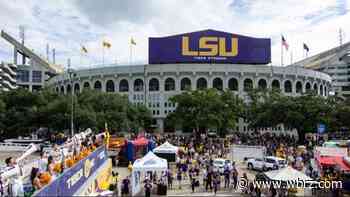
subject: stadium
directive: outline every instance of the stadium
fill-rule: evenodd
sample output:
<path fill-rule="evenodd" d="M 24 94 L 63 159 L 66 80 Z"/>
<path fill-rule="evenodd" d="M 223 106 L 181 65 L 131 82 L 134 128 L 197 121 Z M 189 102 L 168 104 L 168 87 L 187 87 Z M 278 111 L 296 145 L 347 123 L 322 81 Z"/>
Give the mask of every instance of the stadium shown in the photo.
<path fill-rule="evenodd" d="M 168 131 L 164 121 L 167 115 L 175 110 L 176 104 L 169 102 L 169 98 L 184 91 L 208 88 L 215 88 L 219 90 L 228 90 L 232 91 L 243 99 L 247 101 L 247 91 L 253 88 L 277 88 L 287 96 L 297 96 L 309 91 L 313 91 L 321 96 L 327 97 L 331 88 L 332 79 L 328 74 L 295 66 L 288 66 L 284 67 L 271 65 L 271 40 L 266 38 L 255 38 L 212 30 L 206 30 L 158 38 L 149 38 L 149 64 L 143 65 L 109 65 L 87 69 L 74 70 L 74 74 L 66 72 L 53 78 L 47 83 L 57 91 L 64 94 L 80 92 L 84 89 L 93 89 L 106 92 L 115 92 L 128 96 L 130 102 L 137 104 L 145 104 L 153 114 L 154 124 L 160 132 Z M 236 130 L 242 132 L 249 131 L 249 126 L 241 118 Z M 276 128 L 260 128 L 264 130 L 283 132 L 291 130 L 280 125 Z"/>

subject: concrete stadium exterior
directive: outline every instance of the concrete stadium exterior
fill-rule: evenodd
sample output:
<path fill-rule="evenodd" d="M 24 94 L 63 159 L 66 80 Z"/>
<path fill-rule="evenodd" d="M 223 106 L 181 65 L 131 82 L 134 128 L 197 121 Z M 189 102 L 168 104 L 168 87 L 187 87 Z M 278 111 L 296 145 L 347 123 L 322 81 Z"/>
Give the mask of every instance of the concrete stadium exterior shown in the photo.
<path fill-rule="evenodd" d="M 237 94 L 247 102 L 247 90 L 250 88 L 278 88 L 285 94 L 289 96 L 298 96 L 310 90 L 314 91 L 321 96 L 327 97 L 330 89 L 332 80 L 330 76 L 324 73 L 304 68 L 290 66 L 284 67 L 264 65 L 236 64 L 204 64 L 200 63 L 184 64 L 178 64 L 158 64 L 126 66 L 118 65 L 110 65 L 103 67 L 97 67 L 89 69 L 82 69 L 75 71 L 74 76 L 71 83 L 68 72 L 54 77 L 47 83 L 58 92 L 66 94 L 72 91 L 76 93 L 81 91 L 85 88 L 89 88 L 107 92 L 115 92 L 127 95 L 131 103 L 140 104 L 145 104 L 151 111 L 158 127 L 159 131 L 164 131 L 164 120 L 168 114 L 174 111 L 177 106 L 169 101 L 169 98 L 188 89 L 193 90 L 203 88 L 216 88 L 220 90 L 227 89 Z M 249 131 L 249 127 L 244 120 L 240 120 L 236 130 L 242 132 Z M 284 132 L 290 129 L 286 128 L 282 125 L 275 128 L 262 128 L 261 131 L 275 131 Z"/>

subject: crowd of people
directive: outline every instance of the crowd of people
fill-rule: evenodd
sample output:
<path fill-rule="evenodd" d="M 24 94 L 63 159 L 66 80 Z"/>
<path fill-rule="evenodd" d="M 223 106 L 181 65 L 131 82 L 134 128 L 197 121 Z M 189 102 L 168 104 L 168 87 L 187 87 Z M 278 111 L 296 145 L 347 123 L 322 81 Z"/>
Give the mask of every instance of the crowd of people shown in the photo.
<path fill-rule="evenodd" d="M 31 165 L 32 167 L 30 174 L 30 179 L 32 186 L 32 191 L 29 193 L 34 193 L 50 183 L 71 167 L 76 163 L 85 158 L 98 147 L 104 143 L 104 139 L 103 135 L 97 138 L 95 135 L 88 135 L 86 136 L 80 136 L 79 139 L 76 135 L 74 139 L 68 139 L 60 145 L 54 144 L 51 150 L 41 150 L 39 159 Z M 16 159 L 12 157 L 5 158 L 6 168 L 10 170 L 19 167 L 21 169 L 22 163 L 17 164 Z"/>
<path fill-rule="evenodd" d="M 103 139 L 97 139 L 95 135 L 91 135 L 79 140 L 77 146 L 72 140 L 68 139 L 63 145 L 59 146 L 56 144 L 54 144 L 52 150 L 49 152 L 41 152 L 37 167 L 33 167 L 31 173 L 30 177 L 34 190 L 38 190 L 51 182 L 55 179 L 67 169 L 71 167 L 76 163 L 86 157 L 98 147 L 103 144 Z"/>
<path fill-rule="evenodd" d="M 291 135 L 277 135 L 269 133 L 262 134 L 252 133 L 236 133 L 226 138 L 212 137 L 205 135 L 150 135 L 146 136 L 160 145 L 167 141 L 176 146 L 181 147 L 176 161 L 174 165 L 170 165 L 166 175 L 166 180 L 159 176 L 158 181 L 145 178 L 144 190 L 147 197 L 150 193 L 151 189 L 160 181 L 167 180 L 168 189 L 182 189 L 189 186 L 192 192 L 214 192 L 214 194 L 221 190 L 242 192 L 254 196 L 262 196 L 262 191 L 258 188 L 254 188 L 252 182 L 255 177 L 248 178 L 247 174 L 236 166 L 235 162 L 226 159 L 223 171 L 214 166 L 215 158 L 229 158 L 230 145 L 234 144 L 247 145 L 262 146 L 266 148 L 266 155 L 281 157 L 287 160 L 289 165 L 294 168 L 302 171 L 315 180 L 320 180 L 320 172 L 313 168 L 310 162 L 314 156 L 313 149 L 317 142 L 312 139 L 307 139 L 304 146 L 299 146 L 295 137 Z M 272 187 L 267 191 L 269 196 L 283 196 L 286 191 Z M 244 179 L 249 182 L 248 187 L 244 189 L 238 188 L 238 183 L 240 179 Z M 122 181 L 122 190 L 126 191 L 130 184 L 129 176 Z M 127 194 L 123 191 L 122 194 Z"/>

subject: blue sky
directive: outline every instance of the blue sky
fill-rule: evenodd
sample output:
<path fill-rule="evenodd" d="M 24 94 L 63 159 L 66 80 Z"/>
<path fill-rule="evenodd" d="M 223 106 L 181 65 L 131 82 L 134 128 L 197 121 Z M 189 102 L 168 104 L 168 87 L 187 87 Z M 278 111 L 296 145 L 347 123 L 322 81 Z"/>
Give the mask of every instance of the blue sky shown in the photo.
<path fill-rule="evenodd" d="M 132 36 L 137 43 L 133 50 L 133 64 L 142 63 L 147 63 L 148 53 L 148 37 L 155 36 L 161 36 L 207 29 L 213 29 L 251 36 L 260 37 L 268 37 L 272 39 L 272 64 L 280 66 L 280 37 L 282 33 L 289 44 L 291 50 L 285 54 L 285 63 L 290 63 L 290 52 L 292 50 L 294 62 L 303 58 L 302 43 L 307 43 L 310 49 L 309 56 L 339 45 L 339 28 L 343 29 L 343 38 L 344 42 L 350 41 L 350 0 L 344 0 L 208 0 L 150 0 L 146 1 L 130 0 L 14 0 L 0 2 L 0 28 L 19 38 L 19 25 L 25 26 L 26 32 L 26 45 L 33 49 L 39 54 L 46 56 L 46 45 L 56 49 L 56 62 L 66 66 L 67 58 L 71 58 L 73 67 L 86 67 L 102 63 L 102 40 L 106 40 L 112 43 L 111 49 L 105 51 L 105 63 L 129 64 L 129 41 Z M 6 41 L 0 38 L 0 61 L 11 62 L 13 49 Z M 81 55 L 80 50 L 82 44 L 90 51 L 87 55 Z"/>

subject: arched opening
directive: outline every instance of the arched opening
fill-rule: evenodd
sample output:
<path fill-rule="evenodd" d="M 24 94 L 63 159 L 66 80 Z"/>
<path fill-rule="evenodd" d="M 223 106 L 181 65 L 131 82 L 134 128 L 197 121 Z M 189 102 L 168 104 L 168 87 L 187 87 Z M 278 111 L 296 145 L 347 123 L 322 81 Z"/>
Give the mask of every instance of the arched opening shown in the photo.
<path fill-rule="evenodd" d="M 229 78 L 228 85 L 229 90 L 234 91 L 238 91 L 238 80 L 234 78 L 231 78 L 230 80 Z"/>
<path fill-rule="evenodd" d="M 100 81 L 96 81 L 94 85 L 94 89 L 100 91 L 102 90 L 102 85 Z"/>
<path fill-rule="evenodd" d="M 108 80 L 106 83 L 106 92 L 115 92 L 115 85 L 113 80 Z"/>
<path fill-rule="evenodd" d="M 181 89 L 182 91 L 187 90 L 191 90 L 191 80 L 188 78 L 183 78 L 181 81 Z"/>
<path fill-rule="evenodd" d="M 284 89 L 286 93 L 291 93 L 292 91 L 292 85 L 291 81 L 287 80 L 288 81 L 285 81 L 284 85 Z"/>
<path fill-rule="evenodd" d="M 64 86 L 61 86 L 60 91 L 62 93 L 64 93 Z"/>
<path fill-rule="evenodd" d="M 277 80 L 273 80 L 271 85 L 272 87 L 272 89 L 280 90 L 280 82 Z"/>
<path fill-rule="evenodd" d="M 313 86 L 313 90 L 317 95 L 318 91 L 318 88 L 316 82 Z"/>
<path fill-rule="evenodd" d="M 308 81 L 305 86 L 306 93 L 307 91 L 308 93 L 311 89 L 311 85 Z"/>
<path fill-rule="evenodd" d="M 67 92 L 68 93 L 66 94 L 71 93 L 71 85 L 69 83 L 66 88 Z"/>
<path fill-rule="evenodd" d="M 159 91 L 159 83 L 158 79 L 154 78 L 152 78 L 149 82 L 149 91 Z"/>
<path fill-rule="evenodd" d="M 249 79 L 245 79 L 244 82 L 244 91 L 246 91 L 247 92 L 252 90 L 253 88 L 253 81 L 252 80 L 248 78 Z"/>
<path fill-rule="evenodd" d="M 213 81 L 213 88 L 217 89 L 218 90 L 223 90 L 223 80 L 220 78 L 215 78 Z"/>
<path fill-rule="evenodd" d="M 129 87 L 128 82 L 126 79 L 122 79 L 119 83 L 119 92 L 128 92 L 129 91 Z"/>
<path fill-rule="evenodd" d="M 59 92 L 59 87 L 56 87 L 55 90 L 58 94 Z"/>
<path fill-rule="evenodd" d="M 90 89 L 90 83 L 89 82 L 85 82 L 83 86 L 84 89 Z"/>
<path fill-rule="evenodd" d="M 299 80 L 296 84 L 296 93 L 302 93 L 302 84 Z"/>
<path fill-rule="evenodd" d="M 167 78 L 165 81 L 165 91 L 174 91 L 175 89 L 175 80 L 172 78 Z"/>
<path fill-rule="evenodd" d="M 263 89 L 263 90 L 267 88 L 267 83 L 265 79 L 260 79 L 258 82 L 258 87 L 259 89 Z"/>
<path fill-rule="evenodd" d="M 79 93 L 80 91 L 80 86 L 77 82 L 74 86 L 74 93 Z"/>
<path fill-rule="evenodd" d="M 327 96 L 328 96 L 327 87 L 325 84 L 324 89 L 324 95 Z"/>
<path fill-rule="evenodd" d="M 320 88 L 320 95 L 323 96 L 324 96 L 324 91 L 323 93 L 324 88 L 323 90 L 323 85 L 321 83 Z"/>
<path fill-rule="evenodd" d="M 204 78 L 199 78 L 197 81 L 197 89 L 206 89 L 207 87 L 207 80 Z"/>
<path fill-rule="evenodd" d="M 137 92 L 145 90 L 142 88 L 144 88 L 144 84 L 142 79 L 136 79 L 134 82 L 134 91 Z"/>

